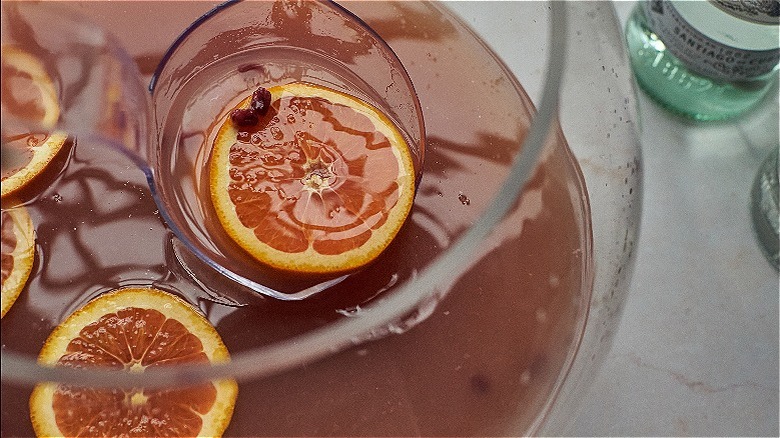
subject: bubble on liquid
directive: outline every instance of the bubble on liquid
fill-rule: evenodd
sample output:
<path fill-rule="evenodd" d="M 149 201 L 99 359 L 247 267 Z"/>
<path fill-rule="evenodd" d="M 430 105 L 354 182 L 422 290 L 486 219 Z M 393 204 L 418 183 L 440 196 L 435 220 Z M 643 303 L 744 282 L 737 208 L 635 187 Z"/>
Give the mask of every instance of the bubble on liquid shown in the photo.
<path fill-rule="evenodd" d="M 232 180 L 240 182 L 244 180 L 244 176 L 242 171 L 236 168 L 232 167 L 231 167 L 228 172 L 230 177 Z"/>
<path fill-rule="evenodd" d="M 269 165 L 274 165 L 282 163 L 284 160 L 283 156 L 279 154 L 269 152 L 269 153 L 264 154 L 261 156 L 261 160 L 264 164 Z"/>
<path fill-rule="evenodd" d="M 273 138 L 278 141 L 282 140 L 284 138 L 284 134 L 281 129 L 275 126 L 270 128 L 270 132 Z"/>
<path fill-rule="evenodd" d="M 537 308 L 535 312 L 535 316 L 536 320 L 540 323 L 546 323 L 548 319 L 548 315 L 546 310 L 542 308 Z"/>
<path fill-rule="evenodd" d="M 458 198 L 460 202 L 464 205 L 470 205 L 470 200 L 466 195 L 461 192 L 459 192 Z"/>
<path fill-rule="evenodd" d="M 268 176 L 271 182 L 278 183 L 284 181 L 285 175 L 283 172 L 277 171 L 270 171 L 266 173 Z"/>
<path fill-rule="evenodd" d="M 55 193 L 52 197 L 53 200 L 58 203 L 63 201 L 63 198 L 61 194 L 57 193 Z"/>
<path fill-rule="evenodd" d="M 363 312 L 363 310 L 360 305 L 356 305 L 356 306 L 343 309 L 337 309 L 336 312 L 344 316 L 349 317 L 355 317 L 360 316 Z"/>
<path fill-rule="evenodd" d="M 423 300 L 417 308 L 405 317 L 395 323 L 389 325 L 388 328 L 389 332 L 395 334 L 402 334 L 419 324 L 431 316 L 443 297 L 443 294 L 439 293 L 435 293 Z"/>
<path fill-rule="evenodd" d="M 287 117 L 287 122 L 291 124 L 294 124 L 296 121 L 296 119 L 294 115 L 292 114 L 288 114 Z"/>

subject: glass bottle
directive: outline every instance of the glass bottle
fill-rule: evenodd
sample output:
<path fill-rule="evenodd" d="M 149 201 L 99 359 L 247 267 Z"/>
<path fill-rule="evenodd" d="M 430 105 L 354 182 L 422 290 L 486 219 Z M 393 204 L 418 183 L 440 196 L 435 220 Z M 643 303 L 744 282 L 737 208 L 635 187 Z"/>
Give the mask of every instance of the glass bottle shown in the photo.
<path fill-rule="evenodd" d="M 778 159 L 780 145 L 777 146 L 761 164 L 752 188 L 752 199 L 751 208 L 755 233 L 767 258 L 776 269 L 780 266 L 780 185 L 778 181 L 778 175 L 780 171 L 780 166 Z"/>
<path fill-rule="evenodd" d="M 626 25 L 626 40 L 633 69 L 639 86 L 663 106 L 673 111 L 697 120 L 718 120 L 736 116 L 755 106 L 769 91 L 778 78 L 778 61 L 780 57 L 780 36 L 778 32 L 780 16 L 780 1 L 774 0 L 739 1 L 715 0 L 686 1 L 676 0 L 650 0 L 641 2 L 636 6 Z"/>

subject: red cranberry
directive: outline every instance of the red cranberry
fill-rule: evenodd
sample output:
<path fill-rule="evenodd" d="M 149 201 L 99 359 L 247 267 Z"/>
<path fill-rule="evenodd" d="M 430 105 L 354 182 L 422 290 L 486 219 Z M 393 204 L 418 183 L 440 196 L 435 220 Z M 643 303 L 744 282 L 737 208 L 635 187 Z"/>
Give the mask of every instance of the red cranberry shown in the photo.
<path fill-rule="evenodd" d="M 238 126 L 250 126 L 258 124 L 259 118 L 258 113 L 251 109 L 247 109 L 239 108 L 240 109 L 235 109 L 230 113 L 230 117 L 233 123 Z"/>
<path fill-rule="evenodd" d="M 271 99 L 271 93 L 267 89 L 263 87 L 259 87 L 256 91 L 253 92 L 249 108 L 254 111 L 260 116 L 265 115 L 270 107 Z"/>

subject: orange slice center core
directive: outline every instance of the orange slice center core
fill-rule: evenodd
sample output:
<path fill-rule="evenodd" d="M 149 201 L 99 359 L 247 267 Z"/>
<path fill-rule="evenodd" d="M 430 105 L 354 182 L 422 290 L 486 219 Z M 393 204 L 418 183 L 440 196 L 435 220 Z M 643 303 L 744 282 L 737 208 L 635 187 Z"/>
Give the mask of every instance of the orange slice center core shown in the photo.
<path fill-rule="evenodd" d="M 304 188 L 313 193 L 315 192 L 321 194 L 323 190 L 329 188 L 332 184 L 336 182 L 336 175 L 332 168 L 332 163 L 329 165 L 320 160 L 310 160 L 302 167 L 306 175 L 300 180 L 304 186 Z"/>

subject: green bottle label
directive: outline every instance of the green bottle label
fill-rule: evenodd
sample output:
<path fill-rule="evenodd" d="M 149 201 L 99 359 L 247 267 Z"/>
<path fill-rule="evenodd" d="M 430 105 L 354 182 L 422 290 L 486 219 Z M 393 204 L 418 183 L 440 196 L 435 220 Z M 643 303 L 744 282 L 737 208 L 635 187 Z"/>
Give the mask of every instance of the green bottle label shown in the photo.
<path fill-rule="evenodd" d="M 665 45 L 668 50 L 685 64 L 688 69 L 701 75 L 719 80 L 736 81 L 751 79 L 771 72 L 780 63 L 780 50 L 775 48 L 767 50 L 751 50 L 732 46 L 716 40 L 705 34 L 685 20 L 672 3 L 666 0 L 652 0 L 643 3 L 645 13 L 650 28 Z M 712 13 L 713 8 L 717 14 L 725 12 L 713 2 L 696 2 L 703 8 L 710 8 L 709 12 L 703 9 L 703 13 Z M 743 19 L 732 11 L 728 13 L 731 20 L 739 21 Z M 754 18 L 760 15 L 754 14 Z"/>

